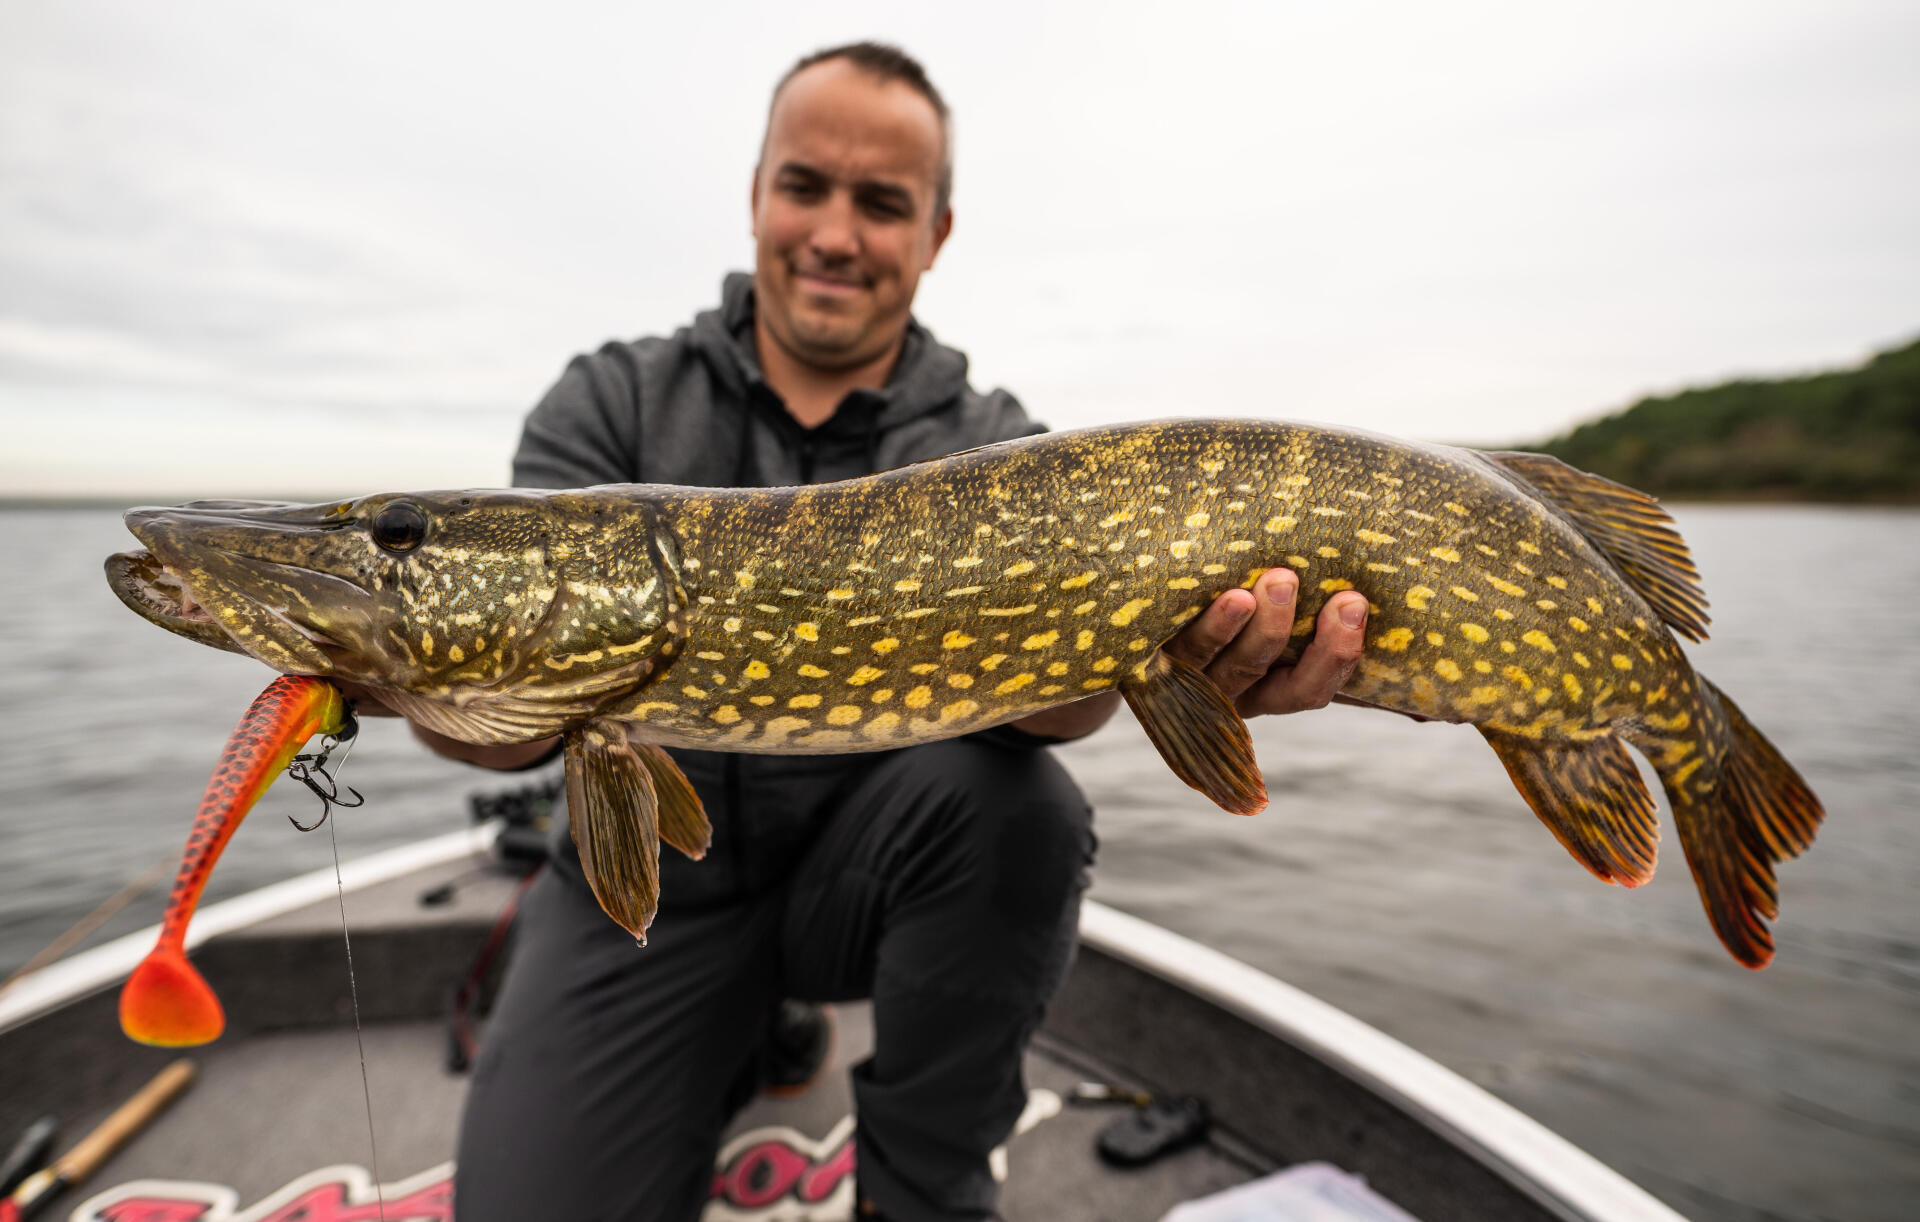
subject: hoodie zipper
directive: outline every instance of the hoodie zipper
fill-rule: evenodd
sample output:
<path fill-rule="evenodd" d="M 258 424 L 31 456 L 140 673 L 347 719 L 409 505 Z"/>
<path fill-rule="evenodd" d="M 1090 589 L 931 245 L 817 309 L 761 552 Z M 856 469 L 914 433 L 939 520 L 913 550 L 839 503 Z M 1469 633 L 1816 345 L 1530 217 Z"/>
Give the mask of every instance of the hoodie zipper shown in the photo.
<path fill-rule="evenodd" d="M 801 484 L 810 484 L 814 482 L 814 474 L 817 450 L 817 437 L 812 431 L 802 432 L 799 441 L 799 475 Z"/>

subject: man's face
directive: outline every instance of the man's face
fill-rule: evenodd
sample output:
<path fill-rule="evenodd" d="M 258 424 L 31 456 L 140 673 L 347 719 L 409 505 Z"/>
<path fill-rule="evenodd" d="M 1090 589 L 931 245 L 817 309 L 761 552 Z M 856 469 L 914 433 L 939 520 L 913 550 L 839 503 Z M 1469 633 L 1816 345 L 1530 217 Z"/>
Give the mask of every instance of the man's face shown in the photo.
<path fill-rule="evenodd" d="M 904 330 L 920 274 L 930 268 L 951 227 L 951 214 L 933 215 L 944 150 L 940 119 L 929 102 L 904 83 L 883 82 L 846 61 L 832 60 L 806 69 L 788 82 L 773 106 L 760 164 L 754 173 L 753 202 L 758 320 L 776 344 L 805 364 L 830 371 L 858 366 L 887 354 Z"/>

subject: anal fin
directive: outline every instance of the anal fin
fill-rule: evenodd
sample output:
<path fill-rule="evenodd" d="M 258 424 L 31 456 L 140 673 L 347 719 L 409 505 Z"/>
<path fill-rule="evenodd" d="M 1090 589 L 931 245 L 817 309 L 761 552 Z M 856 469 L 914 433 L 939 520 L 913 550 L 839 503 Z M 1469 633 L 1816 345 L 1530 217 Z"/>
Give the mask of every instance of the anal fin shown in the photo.
<path fill-rule="evenodd" d="M 1659 831 L 1657 809 L 1624 743 L 1610 733 L 1581 742 L 1562 738 L 1535 738 L 1482 726 L 1479 731 L 1493 747 L 1514 784 L 1544 824 L 1578 861 L 1603 880 L 1636 887 L 1651 879 L 1655 869 Z"/>
<path fill-rule="evenodd" d="M 1172 771 L 1185 783 L 1231 813 L 1250 815 L 1263 810 L 1269 802 L 1246 723 L 1222 691 L 1199 670 L 1157 651 L 1136 676 L 1123 681 L 1120 688 L 1131 710 Z"/>
<path fill-rule="evenodd" d="M 650 768 L 617 723 L 595 720 L 569 733 L 565 741 L 565 770 L 571 835 L 579 853 L 586 878 L 604 912 L 641 942 L 657 908 L 659 889 L 659 800 Z"/>

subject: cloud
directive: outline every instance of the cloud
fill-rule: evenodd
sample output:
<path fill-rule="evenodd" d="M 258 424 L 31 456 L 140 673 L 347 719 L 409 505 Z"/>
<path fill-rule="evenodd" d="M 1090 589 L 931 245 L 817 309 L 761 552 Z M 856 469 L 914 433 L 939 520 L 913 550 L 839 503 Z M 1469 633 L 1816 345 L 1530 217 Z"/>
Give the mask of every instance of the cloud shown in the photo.
<path fill-rule="evenodd" d="M 372 425 L 405 414 L 511 422 L 574 354 L 610 338 L 669 331 L 715 300 L 720 273 L 748 260 L 746 183 L 770 82 L 798 53 L 849 36 L 891 37 L 923 55 L 956 108 L 958 229 L 918 302 L 922 317 L 1057 427 L 1180 412 L 1329 418 L 1394 432 L 1497 441 L 1537 435 L 1660 386 L 1848 359 L 1911 332 L 1920 271 L 1919 83 L 1904 56 L 1920 35 L 1920 9 L 1870 4 L 1312 6 L 991 5 L 974 19 L 895 5 L 556 6 L 535 20 L 515 7 L 351 4 L 293 10 L 214 0 L 188 7 L 82 0 L 0 13 L 0 382 L 9 411 L 139 393 L 224 402 L 235 412 Z"/>

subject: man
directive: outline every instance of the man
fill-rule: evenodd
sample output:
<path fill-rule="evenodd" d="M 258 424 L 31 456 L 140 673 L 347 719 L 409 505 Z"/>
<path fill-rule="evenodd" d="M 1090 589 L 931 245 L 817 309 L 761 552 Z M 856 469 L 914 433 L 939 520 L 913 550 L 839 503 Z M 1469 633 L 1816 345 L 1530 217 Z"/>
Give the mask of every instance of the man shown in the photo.
<path fill-rule="evenodd" d="M 875 1054 L 854 1069 L 861 1214 L 911 1222 L 992 1217 L 996 1194 L 986 1155 L 1007 1136 L 1024 1103 L 1020 1056 L 1067 968 L 1093 844 L 1089 809 L 1043 746 L 1095 731 L 1120 703 L 1108 692 L 961 740 L 866 756 L 790 757 L 674 752 L 705 803 L 715 834 L 703 863 L 663 854 L 661 907 L 644 950 L 600 912 L 563 837 L 552 867 L 525 900 L 515 955 L 474 1074 L 458 1155 L 457 1212 L 463 1222 L 516 1218 L 693 1220 L 704 1203 L 721 1127 L 760 1084 L 756 1056 L 781 998 L 874 1000 Z M 1040 430 L 1008 393 L 973 391 L 962 354 L 938 344 L 909 314 L 916 288 L 953 229 L 947 108 L 917 63 L 895 49 L 859 43 L 804 58 L 776 87 L 752 192 L 755 273 L 726 279 L 722 304 L 670 338 L 615 344 L 574 362 L 529 418 L 515 464 L 516 483 L 553 487 L 640 481 L 712 485 L 777 485 L 846 478 Z M 1271 669 L 1293 626 L 1295 577 L 1278 571 L 1217 601 L 1167 648 L 1207 672 L 1248 716 L 1327 704 L 1360 653 L 1366 600 L 1343 594 L 1321 614 L 1316 641 L 1296 667 Z M 552 742 L 480 749 L 419 731 L 441 753 L 500 769 L 526 766 L 552 755 Z"/>

